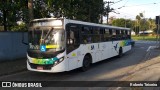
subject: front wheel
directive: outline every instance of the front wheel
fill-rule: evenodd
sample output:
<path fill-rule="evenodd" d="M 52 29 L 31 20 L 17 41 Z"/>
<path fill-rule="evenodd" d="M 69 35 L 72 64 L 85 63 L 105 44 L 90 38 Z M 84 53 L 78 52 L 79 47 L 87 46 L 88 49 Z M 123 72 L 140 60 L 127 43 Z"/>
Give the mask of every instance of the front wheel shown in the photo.
<path fill-rule="evenodd" d="M 90 68 L 91 64 L 91 58 L 89 56 L 85 56 L 83 62 L 83 64 L 81 68 L 82 71 L 86 71 Z"/>

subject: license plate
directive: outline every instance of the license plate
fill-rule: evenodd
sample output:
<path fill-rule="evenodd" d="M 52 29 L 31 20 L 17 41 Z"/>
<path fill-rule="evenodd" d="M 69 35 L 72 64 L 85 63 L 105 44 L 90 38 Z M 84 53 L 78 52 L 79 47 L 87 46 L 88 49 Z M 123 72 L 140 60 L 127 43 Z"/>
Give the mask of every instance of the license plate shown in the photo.
<path fill-rule="evenodd" d="M 43 67 L 42 66 L 38 66 L 37 69 L 39 70 L 43 70 Z"/>

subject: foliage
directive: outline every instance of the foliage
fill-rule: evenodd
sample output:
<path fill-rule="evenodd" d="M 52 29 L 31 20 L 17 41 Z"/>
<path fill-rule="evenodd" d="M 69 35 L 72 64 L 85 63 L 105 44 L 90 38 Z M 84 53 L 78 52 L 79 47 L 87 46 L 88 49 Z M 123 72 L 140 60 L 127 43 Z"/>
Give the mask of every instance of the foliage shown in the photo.
<path fill-rule="evenodd" d="M 47 18 L 53 16 L 57 18 L 62 17 L 79 20 L 97 23 L 99 22 L 100 16 L 101 15 L 103 14 L 103 0 L 33 0 L 34 12 L 34 18 Z M 23 27 L 19 26 L 17 26 L 16 22 L 20 20 L 25 21 L 23 22 L 28 23 L 28 18 L 27 1 L 29 0 L 7 0 L 4 2 L 5 3 L 0 5 L 1 9 L 0 10 L 3 14 L 0 18 L 1 22 L 0 21 L 1 26 L 4 22 L 4 20 L 7 20 L 6 25 L 8 26 L 8 30 L 16 30 L 16 31 Z M 116 26 L 132 28 L 135 32 L 136 29 L 137 31 L 144 30 L 149 29 L 147 28 L 154 29 L 154 27 L 153 20 L 149 19 L 149 21 L 146 21 L 143 17 L 143 13 L 138 14 L 136 17 L 137 22 L 128 19 L 126 20 L 122 18 L 114 20 L 113 19 L 112 25 Z M 6 16 L 4 16 L 5 15 L 6 13 Z M 5 12 L 2 12 L 3 11 Z M 135 24 L 136 23 L 138 24 Z"/>
<path fill-rule="evenodd" d="M 103 0 L 44 0 L 38 1 L 40 0 L 35 0 L 34 3 L 34 18 L 39 18 L 50 17 L 52 13 L 53 15 L 53 16 L 57 18 L 62 17 L 84 21 L 93 22 L 98 23 L 100 18 L 99 16 L 103 13 Z"/>
<path fill-rule="evenodd" d="M 11 29 L 11 31 L 27 31 L 27 27 L 25 23 L 22 23 L 22 24 L 10 27 Z"/>
<path fill-rule="evenodd" d="M 0 22 L 1 26 L 3 24 L 5 29 L 10 30 L 11 30 L 11 27 L 16 26 L 16 22 L 20 20 L 21 20 L 27 23 L 28 22 L 27 19 L 28 21 L 27 16 L 27 9 L 28 11 L 27 6 L 27 0 L 22 0 L 24 1 L 20 0 L 2 0 L 0 3 L 1 3 L 0 6 L 0 11 L 2 14 L 0 18 L 1 21 Z"/>
<path fill-rule="evenodd" d="M 0 31 L 4 31 L 4 26 L 0 26 Z"/>
<path fill-rule="evenodd" d="M 84 21 L 99 23 L 100 16 L 103 12 L 103 0 L 33 0 L 33 8 L 34 18 L 46 18 L 51 17 L 53 16 L 57 18 L 62 17 Z M 16 23 L 18 22 L 16 21 L 22 21 L 26 23 L 25 25 L 29 22 L 28 7 L 28 0 L 2 0 L 0 3 L 0 25 L 5 27 L 5 30 L 18 31 L 23 27 L 24 27 L 23 25 L 18 26 Z"/>
<path fill-rule="evenodd" d="M 152 41 L 156 41 L 156 39 L 157 41 L 156 36 L 132 36 L 132 39 L 135 40 L 139 40 Z"/>
<path fill-rule="evenodd" d="M 127 26 L 125 27 L 130 28 L 137 34 L 135 35 L 139 34 L 140 31 L 153 30 L 155 33 L 156 31 L 156 29 L 155 20 L 150 18 L 148 19 L 147 19 L 143 17 L 143 13 L 140 13 L 140 14 L 136 16 L 136 20 L 132 20 L 128 19 L 125 20 L 124 18 L 120 18 L 116 19 L 114 18 L 112 21 L 112 25 L 115 26 L 124 27 Z"/>
<path fill-rule="evenodd" d="M 90 22 L 99 23 L 101 16 L 104 12 L 104 5 L 103 0 L 33 0 L 33 6 L 34 18 L 40 18 L 57 17 L 55 18 L 64 17 L 70 19 L 72 19 Z M 7 30 L 15 31 L 26 30 L 27 26 L 28 22 L 29 24 L 28 5 L 28 0 L 1 0 L 0 5 L 0 26 L 4 26 L 4 29 Z M 138 34 L 139 32 L 139 31 L 151 29 L 149 30 L 155 30 L 156 26 L 153 19 L 145 19 L 143 13 L 141 13 L 135 17 L 136 19 L 137 20 L 133 20 L 121 18 L 117 19 L 113 19 L 111 24 L 115 26 L 125 27 L 130 28 Z M 21 25 L 17 25 L 17 21 L 22 21 L 26 24 Z"/>
<path fill-rule="evenodd" d="M 123 18 L 117 18 L 119 19 L 115 19 L 112 21 L 112 25 L 115 26 L 123 27 L 132 28 L 133 24 L 132 26 L 133 22 L 134 21 L 127 19 L 126 20 Z"/>

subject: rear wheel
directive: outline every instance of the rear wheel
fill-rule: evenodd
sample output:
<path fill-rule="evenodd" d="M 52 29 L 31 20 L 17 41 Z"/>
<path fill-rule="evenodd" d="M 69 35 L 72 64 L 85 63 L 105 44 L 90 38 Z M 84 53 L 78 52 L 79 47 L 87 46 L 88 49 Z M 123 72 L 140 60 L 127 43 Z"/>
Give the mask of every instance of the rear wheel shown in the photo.
<path fill-rule="evenodd" d="M 121 48 L 120 47 L 118 56 L 119 58 L 122 57 L 123 53 L 123 49 Z"/>
<path fill-rule="evenodd" d="M 82 71 L 86 71 L 90 68 L 91 64 L 91 57 L 89 56 L 85 56 L 83 62 L 83 64 L 81 68 Z"/>

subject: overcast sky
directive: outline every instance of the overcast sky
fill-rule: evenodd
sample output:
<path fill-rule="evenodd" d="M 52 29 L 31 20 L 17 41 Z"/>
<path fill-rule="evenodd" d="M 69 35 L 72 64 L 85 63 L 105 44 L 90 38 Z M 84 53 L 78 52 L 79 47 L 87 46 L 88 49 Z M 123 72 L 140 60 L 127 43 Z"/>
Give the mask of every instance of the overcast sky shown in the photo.
<path fill-rule="evenodd" d="M 140 14 L 138 13 L 143 13 L 146 19 L 147 18 L 153 18 L 154 20 L 155 16 L 160 15 L 160 0 L 109 0 L 113 2 L 114 2 L 118 2 L 116 3 L 112 5 L 111 4 L 111 8 L 114 8 L 116 12 L 116 13 L 111 12 L 109 16 L 115 16 L 117 18 L 124 18 L 131 19 L 135 19 L 136 15 Z M 103 0 L 106 1 L 110 1 L 108 0 Z M 119 9 L 117 8 L 120 8 L 121 7 L 123 8 Z M 119 2 L 116 1 L 121 1 Z M 118 13 L 120 14 L 115 14 Z M 121 6 L 125 6 L 123 7 Z"/>

